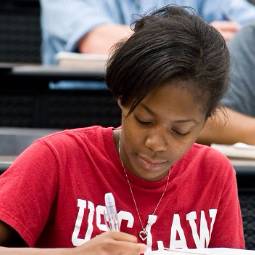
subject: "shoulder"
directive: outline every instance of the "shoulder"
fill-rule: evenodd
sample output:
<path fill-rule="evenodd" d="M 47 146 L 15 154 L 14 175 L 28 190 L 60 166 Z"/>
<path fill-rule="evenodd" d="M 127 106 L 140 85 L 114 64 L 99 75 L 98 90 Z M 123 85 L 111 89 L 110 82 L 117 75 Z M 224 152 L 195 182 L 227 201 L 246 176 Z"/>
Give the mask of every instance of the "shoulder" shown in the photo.
<path fill-rule="evenodd" d="M 25 166 L 30 169 L 32 169 L 31 165 L 35 165 L 36 169 L 37 168 L 41 167 L 42 171 L 44 171 L 46 165 L 48 169 L 65 169 L 66 167 L 81 161 L 82 157 L 85 160 L 81 162 L 87 161 L 85 159 L 89 157 L 94 158 L 96 154 L 97 156 L 105 153 L 107 146 L 106 141 L 108 136 L 108 141 L 112 136 L 112 128 L 105 128 L 98 126 L 94 126 L 86 128 L 72 129 L 54 133 L 38 139 L 23 152 L 19 156 L 15 161 L 13 165 L 19 168 Z"/>
<path fill-rule="evenodd" d="M 229 161 L 226 156 L 217 150 L 209 146 L 200 144 L 194 143 L 191 148 L 188 152 L 188 154 L 190 153 L 195 155 L 196 157 L 200 157 L 205 160 L 213 160 L 211 159 L 217 160 L 215 159 L 222 161 Z"/>
<path fill-rule="evenodd" d="M 223 154 L 219 151 L 209 146 L 195 143 L 187 154 L 187 156 L 191 155 L 193 159 L 198 161 L 202 164 L 205 164 L 210 166 L 213 165 L 217 165 L 215 166 L 222 165 L 231 165 L 231 163 L 229 159 Z"/>
<path fill-rule="evenodd" d="M 36 141 L 39 142 L 44 143 L 51 147 L 54 146 L 64 147 L 68 146 L 73 146 L 79 144 L 87 145 L 92 144 L 102 143 L 104 139 L 104 136 L 111 135 L 112 133 L 112 128 L 106 128 L 99 126 L 91 126 L 91 127 L 72 129 L 62 131 L 51 134 L 41 138 Z"/>
<path fill-rule="evenodd" d="M 218 176 L 224 177 L 225 175 L 225 179 L 228 176 L 235 175 L 235 172 L 231 163 L 229 159 L 224 155 L 220 152 L 208 146 L 195 143 L 191 148 L 185 155 L 183 159 L 186 165 L 192 166 L 194 172 L 196 168 L 199 175 L 207 175 L 211 177 L 213 176 L 220 177 Z"/>
<path fill-rule="evenodd" d="M 69 158 L 71 154 L 75 158 L 82 156 L 86 154 L 91 154 L 100 153 L 100 151 L 105 152 L 107 147 L 113 140 L 113 128 L 111 127 L 106 128 L 99 126 L 91 126 L 91 127 L 72 129 L 66 130 L 59 132 L 54 133 L 37 140 L 38 143 L 46 145 L 56 157 L 64 158 L 65 156 Z"/>

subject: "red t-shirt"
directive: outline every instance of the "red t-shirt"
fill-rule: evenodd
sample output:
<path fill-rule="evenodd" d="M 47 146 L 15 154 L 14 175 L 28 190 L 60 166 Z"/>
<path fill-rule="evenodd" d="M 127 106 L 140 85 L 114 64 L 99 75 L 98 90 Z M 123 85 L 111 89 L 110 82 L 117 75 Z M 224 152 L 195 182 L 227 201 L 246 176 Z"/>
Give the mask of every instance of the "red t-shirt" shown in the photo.
<path fill-rule="evenodd" d="M 141 227 L 113 138 L 113 128 L 91 127 L 65 131 L 50 135 L 35 142 L 19 156 L 9 169 L 0 178 L 0 219 L 15 229 L 29 246 L 44 247 L 71 247 L 80 245 L 106 230 L 104 219 L 104 193 L 109 192 L 114 193 L 121 231 L 137 235 Z M 163 247 L 179 248 L 226 247 L 244 248 L 242 222 L 238 198 L 235 173 L 228 160 L 218 152 L 207 146 L 194 144 L 190 150 L 173 166 L 170 173 L 168 189 L 155 214 L 151 215 L 165 187 L 166 179 L 150 182 L 128 173 L 144 226 L 149 214 L 151 225 L 146 244 L 154 250 Z"/>

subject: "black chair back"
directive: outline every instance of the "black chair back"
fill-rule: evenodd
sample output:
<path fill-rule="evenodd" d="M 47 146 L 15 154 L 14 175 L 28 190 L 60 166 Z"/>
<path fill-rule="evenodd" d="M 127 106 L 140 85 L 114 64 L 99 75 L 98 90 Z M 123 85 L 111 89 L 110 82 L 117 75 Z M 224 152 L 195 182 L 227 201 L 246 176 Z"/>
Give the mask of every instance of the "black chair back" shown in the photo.
<path fill-rule="evenodd" d="M 40 12 L 40 6 L 38 0 L 1 0 L 0 9 L 0 62 L 4 62 L 11 63 L 9 62 L 20 63 L 41 63 L 41 55 L 40 51 L 41 43 Z"/>
<path fill-rule="evenodd" d="M 239 198 L 242 212 L 243 220 L 243 224 L 246 244 L 246 248 L 248 249 L 255 250 L 255 166 L 248 165 L 246 166 L 236 166 L 238 186 L 239 194 Z"/>

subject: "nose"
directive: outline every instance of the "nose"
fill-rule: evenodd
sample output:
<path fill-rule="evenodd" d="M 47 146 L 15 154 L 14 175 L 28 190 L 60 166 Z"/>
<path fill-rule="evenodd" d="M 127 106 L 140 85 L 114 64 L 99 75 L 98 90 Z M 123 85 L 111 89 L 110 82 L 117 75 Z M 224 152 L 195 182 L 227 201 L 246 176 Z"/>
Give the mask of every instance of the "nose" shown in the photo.
<path fill-rule="evenodd" d="M 154 133 L 147 136 L 145 142 L 145 146 L 151 150 L 151 151 L 156 152 L 163 152 L 167 150 L 167 140 L 164 135 L 157 132 L 154 132 Z"/>

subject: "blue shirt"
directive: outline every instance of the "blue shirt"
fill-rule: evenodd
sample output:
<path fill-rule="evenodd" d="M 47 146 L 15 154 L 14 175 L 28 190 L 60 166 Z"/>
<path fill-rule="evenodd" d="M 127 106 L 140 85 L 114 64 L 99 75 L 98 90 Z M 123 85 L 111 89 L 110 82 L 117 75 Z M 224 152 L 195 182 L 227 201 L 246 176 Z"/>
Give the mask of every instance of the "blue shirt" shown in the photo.
<path fill-rule="evenodd" d="M 254 45 L 255 39 L 255 24 L 246 27 L 239 32 L 235 37 L 229 44 L 230 55 L 231 59 L 230 78 L 230 87 L 222 101 L 224 105 L 238 112 L 251 116 L 255 117 L 255 88 L 254 90 L 255 74 L 254 70 L 255 64 L 255 49 Z"/>
<path fill-rule="evenodd" d="M 41 0 L 42 13 L 41 18 L 43 38 L 42 48 L 43 64 L 56 64 L 55 55 L 61 51 L 78 52 L 77 45 L 80 39 L 87 33 L 95 27 L 102 24 L 125 24 L 129 25 L 135 21 L 142 14 L 144 14 L 168 4 L 175 4 L 183 6 L 190 6 L 203 18 L 208 22 L 216 20 L 232 20 L 237 22 L 241 25 L 247 25 L 255 20 L 255 7 L 251 4 L 244 0 L 155 0 Z M 80 89 L 85 85 L 78 82 L 69 82 L 64 85 L 62 84 L 63 89 L 75 86 Z M 93 83 L 91 87 L 102 87 L 102 83 Z"/>

